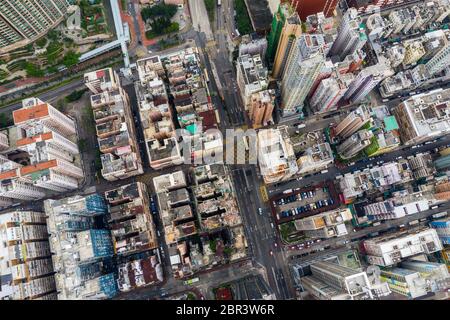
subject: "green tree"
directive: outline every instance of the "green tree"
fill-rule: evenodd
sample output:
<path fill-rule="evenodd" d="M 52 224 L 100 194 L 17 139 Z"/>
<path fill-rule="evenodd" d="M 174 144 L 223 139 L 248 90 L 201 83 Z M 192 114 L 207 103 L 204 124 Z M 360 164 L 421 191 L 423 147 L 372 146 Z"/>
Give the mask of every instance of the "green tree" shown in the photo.
<path fill-rule="evenodd" d="M 63 64 L 67 67 L 70 67 L 78 63 L 78 62 L 81 55 L 71 50 L 64 56 L 63 60 Z"/>
<path fill-rule="evenodd" d="M 13 123 L 12 119 L 8 115 L 4 113 L 0 113 L 0 128 L 4 128 L 13 125 Z"/>
<path fill-rule="evenodd" d="M 32 77 L 43 77 L 45 74 L 44 70 L 41 70 L 38 66 L 34 64 L 29 62 L 25 62 L 24 67 L 25 70 L 27 74 L 27 76 Z"/>

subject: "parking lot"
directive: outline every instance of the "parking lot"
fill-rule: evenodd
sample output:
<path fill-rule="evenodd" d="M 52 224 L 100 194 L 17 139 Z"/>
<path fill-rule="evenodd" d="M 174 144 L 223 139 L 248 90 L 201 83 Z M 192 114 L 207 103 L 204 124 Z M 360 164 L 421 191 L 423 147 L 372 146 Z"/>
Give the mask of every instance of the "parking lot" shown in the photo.
<path fill-rule="evenodd" d="M 303 189 L 298 188 L 271 198 L 271 204 L 272 212 L 277 223 L 281 223 L 313 215 L 322 212 L 331 210 L 335 208 L 339 205 L 339 201 L 338 196 L 332 181 L 328 181 L 323 184 Z"/>

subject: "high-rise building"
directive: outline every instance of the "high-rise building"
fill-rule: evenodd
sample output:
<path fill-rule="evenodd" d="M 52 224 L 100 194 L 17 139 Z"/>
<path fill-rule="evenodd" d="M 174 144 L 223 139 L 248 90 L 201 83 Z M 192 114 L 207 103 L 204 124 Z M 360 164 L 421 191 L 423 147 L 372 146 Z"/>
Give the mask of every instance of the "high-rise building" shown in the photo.
<path fill-rule="evenodd" d="M 0 300 L 7 299 L 21 300 L 25 299 L 30 300 L 51 300 L 56 299 L 56 288 L 47 231 L 45 214 L 41 212 L 27 211 L 13 211 L 15 212 L 1 213 L 0 218 L 0 258 L 0 272 L 1 276 L 0 285 Z"/>
<path fill-rule="evenodd" d="M 50 0 L 42 1 L 34 0 L 26 1 L 4 0 L 0 4 L 0 53 L 4 53 L 26 45 L 44 35 L 62 21 L 66 15 L 69 4 L 67 0 Z"/>
<path fill-rule="evenodd" d="M 398 231 L 364 241 L 364 246 L 367 256 L 368 263 L 383 266 L 391 266 L 399 262 L 403 259 L 424 253 L 425 254 L 430 254 L 442 250 L 442 244 L 435 230 L 433 229 L 420 227 L 420 228 L 404 231 Z"/>
<path fill-rule="evenodd" d="M 343 98 L 344 99 L 349 102 L 354 103 L 360 102 L 363 99 L 384 79 L 394 74 L 389 66 L 384 63 L 378 63 L 378 64 L 367 67 L 363 69 L 356 75 L 354 80 L 350 84 Z"/>
<path fill-rule="evenodd" d="M 251 95 L 251 100 L 249 108 L 249 115 L 253 125 L 258 126 L 267 124 L 272 118 L 272 114 L 274 107 L 275 99 L 275 95 L 274 90 L 265 90 Z"/>
<path fill-rule="evenodd" d="M 371 120 L 371 111 L 369 106 L 365 105 L 361 105 L 356 109 L 349 114 L 348 114 L 346 118 L 339 123 L 336 127 L 334 132 L 336 136 L 339 136 L 345 139 L 345 138 L 349 137 L 367 123 Z"/>
<path fill-rule="evenodd" d="M 405 46 L 405 50 L 404 54 L 403 63 L 406 66 L 415 63 L 424 56 L 426 52 L 421 40 L 417 41 L 414 41 L 410 42 L 406 45 Z"/>
<path fill-rule="evenodd" d="M 318 172 L 326 169 L 329 165 L 333 163 L 334 159 L 332 150 L 330 144 L 327 142 L 320 143 L 314 144 L 306 149 L 303 153 L 297 160 L 297 165 L 299 170 L 297 174 L 304 175 L 308 173 Z"/>
<path fill-rule="evenodd" d="M 367 41 L 367 37 L 365 33 L 364 29 L 361 25 L 361 20 L 356 9 L 350 7 L 345 13 L 338 29 L 338 33 L 337 37 L 332 46 L 327 56 L 339 56 L 340 60 L 344 60 L 346 56 L 351 55 L 362 48 Z"/>
<path fill-rule="evenodd" d="M 110 68 L 88 73 L 84 75 L 85 84 L 92 91 L 91 101 L 96 129 L 98 143 L 101 154 L 102 169 L 101 172 L 103 177 L 109 181 L 114 181 L 131 177 L 143 173 L 142 163 L 138 146 L 136 139 L 136 134 L 128 96 L 121 86 L 117 74 Z"/>
<path fill-rule="evenodd" d="M 450 90 L 437 89 L 432 91 L 413 96 L 399 104 L 393 111 L 399 125 L 400 136 L 404 144 L 409 145 L 416 144 L 442 136 L 450 132 L 450 124 L 448 120 L 450 113 Z"/>
<path fill-rule="evenodd" d="M 283 3 L 278 5 L 277 13 L 274 13 L 271 26 L 271 30 L 268 36 L 268 45 L 266 54 L 266 58 L 270 65 L 274 60 L 276 54 L 280 38 L 287 16 L 288 18 L 292 14 L 293 10 L 289 3 Z"/>
<path fill-rule="evenodd" d="M 245 108 L 247 111 L 251 102 L 251 95 L 253 94 L 267 89 L 268 85 L 268 72 L 266 67 L 264 67 L 263 63 L 259 54 L 251 56 L 252 55 L 244 55 L 239 57 L 236 64 L 237 68 L 237 83 L 240 90 L 241 96 L 245 106 Z"/>
<path fill-rule="evenodd" d="M 354 78 L 353 74 L 350 73 L 341 75 L 336 72 L 332 77 L 324 79 L 321 81 L 311 97 L 310 102 L 311 109 L 316 113 L 326 112 L 336 109 L 338 103 L 348 89 L 348 86 Z"/>
<path fill-rule="evenodd" d="M 310 265 L 312 276 L 308 276 L 301 278 L 301 284 L 312 296 L 319 300 L 366 300 L 373 299 L 379 296 L 389 295 L 390 291 L 387 285 L 374 287 L 370 282 L 366 272 L 356 270 L 328 261 L 318 261 Z"/>
<path fill-rule="evenodd" d="M 323 35 L 317 34 L 311 35 L 305 34 L 300 36 L 291 51 L 289 57 L 281 84 L 281 88 L 283 115 L 287 115 L 297 113 L 301 113 L 304 105 L 304 102 L 319 74 L 325 62 L 325 59 L 323 51 L 324 41 Z"/>
<path fill-rule="evenodd" d="M 352 135 L 343 142 L 336 148 L 340 156 L 344 159 L 349 159 L 357 155 L 361 151 L 363 150 L 371 144 L 373 135 L 372 131 L 371 131 L 365 129 L 358 131 Z"/>
<path fill-rule="evenodd" d="M 103 197 L 97 194 L 84 197 L 78 196 L 54 200 L 46 200 L 44 204 L 47 220 L 47 226 L 50 237 L 50 247 L 52 254 L 53 266 L 56 273 L 55 277 L 59 300 L 98 299 L 112 298 L 118 291 L 114 275 L 105 267 L 111 262 L 111 258 L 114 254 L 114 248 L 109 230 L 95 228 L 95 218 L 105 215 L 107 211 L 107 206 Z"/>
<path fill-rule="evenodd" d="M 81 166 L 78 147 L 76 143 L 76 129 L 74 120 L 59 111 L 49 104 L 44 102 L 37 98 L 29 98 L 22 101 L 23 108 L 13 111 L 13 117 L 16 128 L 16 134 L 13 145 L 16 151 L 22 152 L 24 158 L 20 160 L 23 165 L 15 162 L 5 157 L 1 157 L 0 162 L 0 196 L 9 198 L 25 200 L 39 199 L 45 196 L 47 190 L 60 192 L 77 189 L 80 181 L 84 175 Z"/>
<path fill-rule="evenodd" d="M 429 60 L 425 65 L 426 70 L 427 70 L 430 75 L 433 75 L 440 72 L 446 68 L 450 63 L 450 43 L 446 45 Z"/>
<path fill-rule="evenodd" d="M 294 151 L 291 140 L 290 140 L 287 128 L 283 126 L 276 129 L 263 129 L 259 131 L 257 136 L 258 150 L 258 160 L 261 173 L 266 184 L 273 183 L 288 179 L 294 175 L 298 170 Z"/>
<path fill-rule="evenodd" d="M 273 65 L 272 70 L 272 76 L 275 78 L 279 78 L 283 75 L 290 52 L 295 44 L 297 39 L 302 33 L 302 28 L 301 21 L 297 13 L 292 9 L 287 9 L 287 16 L 279 37 L 278 45 L 277 46 Z M 289 4 L 284 4 L 281 6 L 289 6 Z"/>

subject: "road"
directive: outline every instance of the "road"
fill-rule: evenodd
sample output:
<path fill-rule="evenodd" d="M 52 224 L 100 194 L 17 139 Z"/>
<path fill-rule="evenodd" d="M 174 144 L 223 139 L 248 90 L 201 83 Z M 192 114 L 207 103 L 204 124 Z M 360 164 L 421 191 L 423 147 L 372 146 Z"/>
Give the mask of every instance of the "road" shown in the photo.
<path fill-rule="evenodd" d="M 319 173 L 308 177 L 304 177 L 301 181 L 293 180 L 279 183 L 268 187 L 269 194 L 272 196 L 278 193 L 282 193 L 284 190 L 307 186 L 311 184 L 318 184 L 321 182 L 328 180 L 334 180 L 337 176 L 363 169 L 370 164 L 374 165 L 379 161 L 389 162 L 390 161 L 394 161 L 401 155 L 404 159 L 408 156 L 423 152 L 428 152 L 436 148 L 450 144 L 450 134 L 441 138 L 434 143 L 429 143 L 413 149 L 409 146 L 405 146 L 399 150 L 384 154 L 379 156 L 361 160 L 350 166 L 340 169 L 333 167 L 328 168 L 328 172 L 323 174 Z"/>
<path fill-rule="evenodd" d="M 323 248 L 328 247 L 331 249 L 342 246 L 342 242 L 347 240 L 353 242 L 351 241 L 359 240 L 375 232 L 381 232 L 386 231 L 392 228 L 396 228 L 415 220 L 429 217 L 433 214 L 441 212 L 450 209 L 450 202 L 445 202 L 438 207 L 438 208 L 420 212 L 416 214 L 409 215 L 402 218 L 384 221 L 379 225 L 366 227 L 358 231 L 350 233 L 341 237 L 328 239 L 312 245 L 308 248 L 301 250 L 290 250 L 287 255 L 291 257 L 291 261 L 297 259 L 302 261 L 304 255 L 313 252 L 315 252 Z"/>

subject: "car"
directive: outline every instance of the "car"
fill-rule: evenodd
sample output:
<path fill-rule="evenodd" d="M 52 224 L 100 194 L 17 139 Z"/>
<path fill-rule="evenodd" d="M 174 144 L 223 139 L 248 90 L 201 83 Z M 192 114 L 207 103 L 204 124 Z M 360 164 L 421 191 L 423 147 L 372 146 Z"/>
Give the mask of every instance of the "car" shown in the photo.
<path fill-rule="evenodd" d="M 324 206 L 328 206 L 328 201 L 327 200 L 323 200 Z"/>
<path fill-rule="evenodd" d="M 160 236 L 160 232 L 161 231 L 157 230 L 157 234 L 159 238 L 161 235 Z"/>
<path fill-rule="evenodd" d="M 271 250 L 270 249 L 269 253 L 272 257 L 273 255 L 273 251 Z"/>
<path fill-rule="evenodd" d="M 258 208 L 258 212 L 260 216 L 261 214 L 262 216 L 263 212 L 262 208 Z"/>
<path fill-rule="evenodd" d="M 278 246 L 277 242 L 274 243 L 275 248 L 279 247 Z"/>

